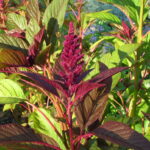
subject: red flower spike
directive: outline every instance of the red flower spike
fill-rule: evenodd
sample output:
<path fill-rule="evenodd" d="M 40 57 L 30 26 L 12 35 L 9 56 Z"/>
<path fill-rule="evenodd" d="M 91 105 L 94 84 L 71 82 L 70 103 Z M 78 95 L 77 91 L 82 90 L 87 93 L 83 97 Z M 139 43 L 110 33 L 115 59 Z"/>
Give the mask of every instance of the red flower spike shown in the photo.
<path fill-rule="evenodd" d="M 124 33 L 124 37 L 125 36 L 130 39 L 131 39 L 132 35 L 132 31 L 131 30 L 128 26 L 123 20 L 122 23 L 123 31 L 122 32 Z"/>
<path fill-rule="evenodd" d="M 79 38 L 78 36 L 74 34 L 74 29 L 73 22 L 70 22 L 69 26 L 69 30 L 68 35 L 65 36 L 64 47 L 63 51 L 61 55 L 61 60 L 60 65 L 62 66 L 63 70 L 64 71 L 60 72 L 60 76 L 64 79 L 65 85 L 68 89 L 67 89 L 70 96 L 75 92 L 75 87 L 74 89 L 76 82 L 77 78 L 81 75 L 82 71 L 83 61 L 82 62 L 83 54 L 81 54 L 81 49 L 79 47 Z"/>

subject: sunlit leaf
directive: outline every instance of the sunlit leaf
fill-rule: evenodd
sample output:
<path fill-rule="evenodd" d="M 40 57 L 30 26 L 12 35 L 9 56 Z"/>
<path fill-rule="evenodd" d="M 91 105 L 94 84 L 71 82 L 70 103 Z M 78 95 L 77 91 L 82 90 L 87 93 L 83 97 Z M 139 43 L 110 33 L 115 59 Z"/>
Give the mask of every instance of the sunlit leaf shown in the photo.
<path fill-rule="evenodd" d="M 46 25 L 47 28 L 49 23 L 50 23 L 51 19 L 55 19 L 58 23 L 59 27 L 61 27 L 64 21 L 65 14 L 67 6 L 69 0 L 55 0 L 51 2 L 46 9 L 44 13 L 43 20 L 43 24 Z M 55 27 L 55 24 L 54 25 Z"/>
<path fill-rule="evenodd" d="M 83 16 L 83 20 L 82 25 L 84 29 L 87 27 L 87 24 L 93 21 L 98 19 L 99 20 L 105 21 L 111 23 L 121 24 L 121 20 L 116 16 L 114 14 L 107 12 L 111 10 L 106 11 L 108 10 L 104 10 L 104 11 L 89 13 L 83 14 L 84 18 Z"/>
<path fill-rule="evenodd" d="M 0 46 L 1 48 L 6 45 L 8 49 L 8 47 L 11 49 L 18 49 L 24 51 L 24 52 L 27 51 L 28 47 L 28 46 L 22 39 L 14 37 L 12 37 L 8 35 L 4 34 L 0 34 Z"/>
<path fill-rule="evenodd" d="M 25 17 L 21 15 L 14 13 L 9 13 L 7 16 L 7 20 L 6 24 L 7 28 L 11 30 L 12 29 L 19 29 L 23 30 L 26 29 L 27 25 L 27 21 Z"/>
<path fill-rule="evenodd" d="M 34 18 L 39 24 L 40 18 L 40 13 L 38 0 L 30 0 L 27 6 L 27 15 L 30 19 Z"/>
<path fill-rule="evenodd" d="M 128 16 L 131 18 L 132 18 L 132 20 L 136 22 L 136 24 L 138 23 L 139 19 L 139 12 L 138 14 L 139 10 L 139 8 L 140 2 L 139 4 L 137 0 L 136 2 L 132 0 L 124 0 L 126 1 L 120 0 L 122 1 L 114 0 L 100 0 L 98 1 L 112 4 L 117 7 L 122 11 Z"/>
<path fill-rule="evenodd" d="M 23 92 L 23 91 L 19 85 L 15 82 L 9 79 L 1 79 L 0 82 L 0 104 L 9 104 L 18 103 L 26 100 L 26 98 Z"/>
<path fill-rule="evenodd" d="M 40 28 L 36 19 L 32 18 L 31 18 L 27 27 L 26 32 L 26 38 L 31 45 L 33 41 L 34 40 L 34 36 L 40 31 Z"/>
<path fill-rule="evenodd" d="M 29 125 L 38 132 L 46 135 L 52 138 L 56 141 L 57 141 L 57 142 L 59 146 L 60 147 L 64 150 L 65 150 L 65 147 L 63 143 L 61 138 L 57 135 L 57 133 L 50 125 L 47 119 L 48 118 L 53 124 L 62 136 L 62 132 L 60 124 L 52 115 L 50 111 L 51 110 L 40 108 L 40 110 L 47 118 L 43 118 L 45 117 L 38 111 L 33 112 L 30 116 L 29 119 Z"/>

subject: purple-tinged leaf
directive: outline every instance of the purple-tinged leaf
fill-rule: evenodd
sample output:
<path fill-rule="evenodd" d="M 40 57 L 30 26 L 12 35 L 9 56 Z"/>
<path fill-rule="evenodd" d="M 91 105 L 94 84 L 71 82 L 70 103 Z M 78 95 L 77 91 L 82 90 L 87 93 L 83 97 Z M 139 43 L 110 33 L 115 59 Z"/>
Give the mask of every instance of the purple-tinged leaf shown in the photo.
<path fill-rule="evenodd" d="M 76 83 L 78 83 L 84 79 L 93 69 L 89 69 L 91 70 L 88 70 L 82 73 L 81 74 L 76 80 Z"/>
<path fill-rule="evenodd" d="M 83 129 L 89 127 L 91 127 L 88 129 L 93 130 L 97 124 L 96 120 L 97 120 L 101 121 L 107 104 L 108 94 L 111 88 L 112 81 L 112 77 L 111 76 L 101 82 L 100 84 L 104 84 L 107 86 L 103 87 L 97 88 L 91 91 L 85 96 L 83 97 L 82 101 L 79 105 L 75 107 L 75 112 L 77 119 L 78 122 L 81 129 Z M 108 68 L 108 67 L 102 63 L 100 65 L 100 71 L 103 72 L 109 69 Z"/>
<path fill-rule="evenodd" d="M 95 89 L 93 90 L 89 93 L 87 95 L 80 104 L 75 107 L 75 112 L 77 119 L 77 121 L 81 129 L 84 130 L 84 129 L 89 127 L 91 125 L 98 119 L 102 120 L 101 119 L 102 117 L 107 104 L 108 95 L 107 97 L 107 95 L 103 95 L 98 89 Z"/>
<path fill-rule="evenodd" d="M 35 34 L 34 41 L 37 41 L 39 44 L 41 42 L 44 34 L 45 28 L 43 27 L 37 34 L 36 36 Z"/>
<path fill-rule="evenodd" d="M 100 138 L 111 141 L 113 143 L 121 145 L 125 147 L 132 148 L 134 148 L 136 150 L 149 150 L 150 148 L 150 142 L 141 134 L 140 134 L 129 127 L 129 126 L 122 123 L 113 121 L 110 121 L 103 124 L 103 125 L 93 131 L 93 133 L 99 137 Z"/>
<path fill-rule="evenodd" d="M 23 72 L 18 72 L 18 74 L 22 75 L 27 77 L 36 83 L 37 87 L 38 85 L 39 87 L 44 89 L 48 91 L 49 92 L 50 92 L 58 97 L 59 97 L 57 90 L 61 91 L 63 94 L 66 94 L 66 91 L 62 88 L 60 84 L 59 84 L 55 81 L 54 80 L 50 80 L 47 78 L 39 74 L 31 72 L 25 72 L 21 71 Z"/>
<path fill-rule="evenodd" d="M 84 97 L 87 93 L 96 88 L 104 87 L 105 85 L 106 84 L 101 84 L 85 81 L 87 82 L 80 83 L 82 84 L 77 85 L 77 87 L 74 100 L 75 102 L 76 100 L 78 104 L 78 101 L 81 102 L 80 99 Z"/>
<path fill-rule="evenodd" d="M 39 52 L 39 47 L 41 43 L 43 35 L 44 35 L 45 28 L 43 28 L 35 35 L 33 44 L 29 47 L 28 55 L 26 59 L 28 60 L 29 64 L 29 66 L 32 66 L 36 57 Z"/>
<path fill-rule="evenodd" d="M 29 149 L 34 148 L 34 150 L 49 150 L 50 148 L 58 150 L 61 150 L 58 147 L 57 143 L 51 138 L 48 137 L 44 135 L 39 135 L 34 133 L 30 128 L 26 128 L 21 126 L 17 124 L 7 124 L 5 125 L 0 125 L 0 146 L 1 146 L 12 149 L 13 150 L 19 150 L 19 148 L 27 148 L 24 150 L 31 150 Z"/>
<path fill-rule="evenodd" d="M 61 150 L 60 148 L 43 142 L 31 142 L 21 141 L 23 142 L 17 141 L 18 142 L 10 141 L 12 142 L 6 141 L 8 142 L 4 142 L 0 143 L 0 150 L 2 147 L 2 149 L 6 148 L 6 150 L 23 150 L 21 149 L 26 150 Z"/>
<path fill-rule="evenodd" d="M 89 81 L 94 82 L 95 82 L 99 83 L 112 76 L 124 70 L 128 69 L 128 67 L 114 67 L 116 68 L 109 69 L 102 72 L 98 75 Z"/>
<path fill-rule="evenodd" d="M 25 54 L 23 52 L 16 50 L 8 49 L 4 49 L 4 47 L 1 51 L 0 49 L 0 69 L 7 67 L 12 67 L 25 66 L 26 62 L 27 63 Z"/>

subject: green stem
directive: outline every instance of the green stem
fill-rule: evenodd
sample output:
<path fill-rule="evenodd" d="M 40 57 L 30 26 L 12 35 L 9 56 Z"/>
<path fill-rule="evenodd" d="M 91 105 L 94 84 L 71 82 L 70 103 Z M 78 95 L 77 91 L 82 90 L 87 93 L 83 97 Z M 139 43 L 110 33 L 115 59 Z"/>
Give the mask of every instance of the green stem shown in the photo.
<path fill-rule="evenodd" d="M 134 96 L 130 103 L 129 108 L 129 117 L 133 118 L 135 116 L 136 110 L 136 103 L 138 98 L 138 94 L 139 86 L 138 88 L 139 77 L 140 69 L 138 63 L 138 62 L 140 58 L 138 48 L 135 52 L 135 60 L 134 75 Z M 143 25 L 143 17 L 145 2 L 145 0 L 141 0 L 140 15 L 139 25 L 138 29 L 137 42 L 137 43 L 141 44 L 142 43 L 142 39 Z"/>

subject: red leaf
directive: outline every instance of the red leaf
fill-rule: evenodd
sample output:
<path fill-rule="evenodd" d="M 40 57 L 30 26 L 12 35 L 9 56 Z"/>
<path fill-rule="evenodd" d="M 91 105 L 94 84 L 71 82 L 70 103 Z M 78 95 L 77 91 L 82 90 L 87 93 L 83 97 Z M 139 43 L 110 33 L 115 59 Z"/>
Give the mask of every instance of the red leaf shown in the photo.
<path fill-rule="evenodd" d="M 87 81 L 85 82 L 84 82 L 78 85 L 75 95 L 74 101 L 75 101 L 82 98 L 83 97 L 90 91 L 96 88 L 103 87 L 106 85 L 104 84 L 100 84 Z"/>
<path fill-rule="evenodd" d="M 39 47 L 42 40 L 42 38 L 44 34 L 45 28 L 43 28 L 36 34 L 38 35 L 35 35 L 33 44 L 32 44 L 29 48 L 27 59 L 29 62 L 29 66 L 32 66 L 34 62 L 34 60 L 37 55 L 39 51 Z"/>
<path fill-rule="evenodd" d="M 45 28 L 44 27 L 35 35 L 34 40 L 35 42 L 36 40 L 39 44 L 41 42 L 44 34 Z"/>
<path fill-rule="evenodd" d="M 93 69 L 89 69 L 91 70 L 88 70 L 82 73 L 81 74 L 76 80 L 76 83 L 78 83 L 84 79 Z"/>
<path fill-rule="evenodd" d="M 50 80 L 47 78 L 39 74 L 31 72 L 27 72 L 21 71 L 23 72 L 19 72 L 17 73 L 23 75 L 27 77 L 36 83 L 36 85 L 37 85 L 42 88 L 50 92 L 58 97 L 59 97 L 57 90 L 59 90 L 64 94 L 66 94 L 66 91 L 61 87 L 62 86 L 55 81 L 51 80 Z"/>
<path fill-rule="evenodd" d="M 25 38 L 25 34 L 24 31 L 20 30 L 16 31 L 18 30 L 14 30 L 10 32 L 8 32 L 8 36 L 9 34 L 10 36 L 24 39 Z"/>
<path fill-rule="evenodd" d="M 94 82 L 95 82 L 99 83 L 112 76 L 124 70 L 128 69 L 128 67 L 117 67 L 113 68 L 106 70 L 102 72 L 98 75 L 89 81 Z"/>
<path fill-rule="evenodd" d="M 122 123 L 113 121 L 110 121 L 103 124 L 103 125 L 93 131 L 93 133 L 99 137 L 100 138 L 111 141 L 113 143 L 117 144 L 130 148 L 134 148 L 136 150 L 149 150 L 150 148 L 150 142 L 141 134 L 140 134 L 129 127 L 129 126 Z"/>
<path fill-rule="evenodd" d="M 51 138 L 48 137 L 44 135 L 39 135 L 34 133 L 30 128 L 26 128 L 21 126 L 17 124 L 7 124 L 5 125 L 0 125 L 0 146 L 3 146 L 9 149 L 14 150 L 18 150 L 22 148 L 26 148 L 26 150 L 30 150 L 31 148 L 35 150 L 49 150 L 51 148 L 58 150 L 61 150 L 56 146 L 58 146 L 56 142 Z"/>

